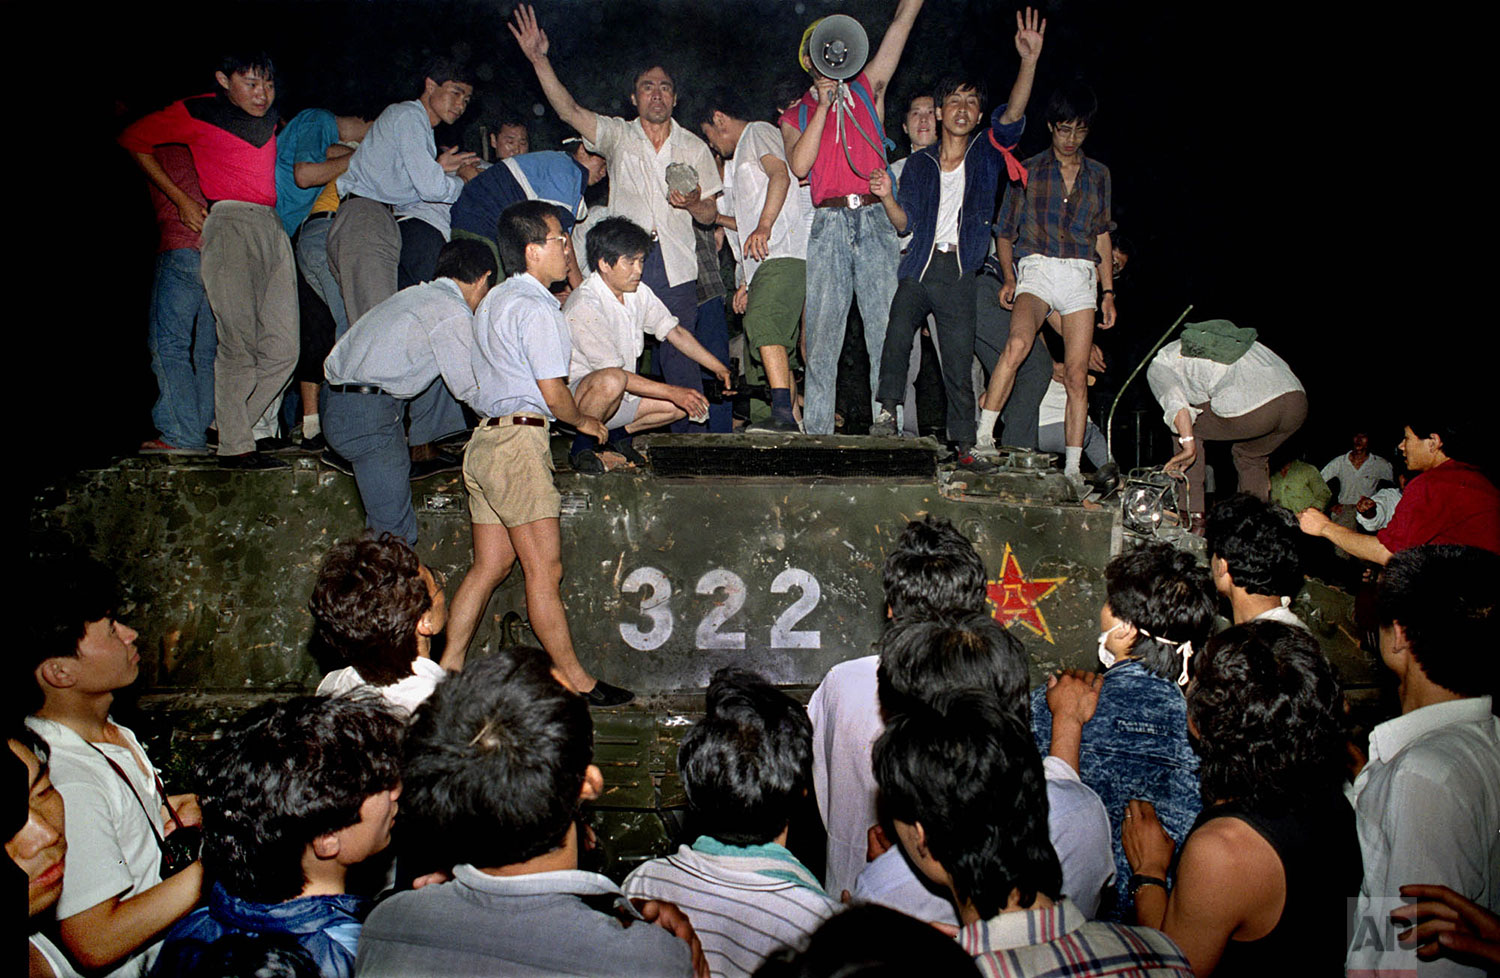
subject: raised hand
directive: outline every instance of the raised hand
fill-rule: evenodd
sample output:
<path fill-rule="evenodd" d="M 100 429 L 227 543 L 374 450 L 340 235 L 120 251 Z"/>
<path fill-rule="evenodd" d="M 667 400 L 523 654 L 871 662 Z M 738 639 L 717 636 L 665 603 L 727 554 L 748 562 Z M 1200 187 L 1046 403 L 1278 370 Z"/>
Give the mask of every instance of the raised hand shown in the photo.
<path fill-rule="evenodd" d="M 1019 55 L 1023 61 L 1036 61 L 1042 51 L 1046 23 L 1045 19 L 1040 17 L 1037 11 L 1028 7 L 1023 13 L 1018 11 L 1016 17 L 1018 29 L 1015 38 L 1015 45 Z"/>
<path fill-rule="evenodd" d="M 513 23 L 507 25 L 510 31 L 515 38 L 524 56 L 530 61 L 535 63 L 546 58 L 550 45 L 546 34 L 538 25 L 533 8 L 529 5 L 521 4 L 516 7 Z"/>

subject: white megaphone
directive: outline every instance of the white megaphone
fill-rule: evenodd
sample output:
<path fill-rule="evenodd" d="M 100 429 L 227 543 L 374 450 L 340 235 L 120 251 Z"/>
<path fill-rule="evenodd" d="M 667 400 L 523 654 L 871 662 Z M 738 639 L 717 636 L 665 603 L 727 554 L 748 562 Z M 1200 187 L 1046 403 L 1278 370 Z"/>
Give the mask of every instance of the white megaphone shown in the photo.
<path fill-rule="evenodd" d="M 809 56 L 813 68 L 824 76 L 839 81 L 846 81 L 858 75 L 868 59 L 869 44 L 866 32 L 858 21 L 848 15 L 836 14 L 823 18 L 816 26 L 809 40 Z"/>

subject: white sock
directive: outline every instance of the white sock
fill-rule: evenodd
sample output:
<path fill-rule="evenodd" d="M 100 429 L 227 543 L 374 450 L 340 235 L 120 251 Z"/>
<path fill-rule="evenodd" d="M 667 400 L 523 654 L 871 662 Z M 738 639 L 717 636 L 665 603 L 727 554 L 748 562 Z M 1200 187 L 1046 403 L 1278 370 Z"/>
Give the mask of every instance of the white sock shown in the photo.
<path fill-rule="evenodd" d="M 1065 461 L 1064 474 L 1081 474 L 1080 464 L 1082 452 L 1082 446 L 1065 446 Z"/>
<path fill-rule="evenodd" d="M 304 415 L 302 421 L 302 429 L 304 439 L 312 439 L 317 437 L 321 432 L 320 415 L 318 413 Z"/>
<path fill-rule="evenodd" d="M 987 409 L 981 409 L 978 433 L 978 444 L 988 445 L 994 443 L 994 430 L 999 418 L 1000 412 Z"/>

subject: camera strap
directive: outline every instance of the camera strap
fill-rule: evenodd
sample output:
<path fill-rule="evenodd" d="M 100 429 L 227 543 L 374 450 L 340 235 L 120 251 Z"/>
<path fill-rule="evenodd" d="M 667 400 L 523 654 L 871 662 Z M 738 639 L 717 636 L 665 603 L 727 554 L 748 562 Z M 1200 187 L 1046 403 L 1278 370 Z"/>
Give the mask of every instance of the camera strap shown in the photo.
<path fill-rule="evenodd" d="M 91 748 L 95 750 L 125 783 L 132 796 L 137 802 L 158 845 L 163 854 L 167 852 L 163 834 L 157 831 L 154 820 L 136 791 L 132 781 L 123 769 L 94 743 L 85 741 Z M 171 805 L 165 801 L 164 787 L 158 775 L 153 775 L 157 790 L 162 796 L 163 804 L 179 828 L 183 827 Z"/>

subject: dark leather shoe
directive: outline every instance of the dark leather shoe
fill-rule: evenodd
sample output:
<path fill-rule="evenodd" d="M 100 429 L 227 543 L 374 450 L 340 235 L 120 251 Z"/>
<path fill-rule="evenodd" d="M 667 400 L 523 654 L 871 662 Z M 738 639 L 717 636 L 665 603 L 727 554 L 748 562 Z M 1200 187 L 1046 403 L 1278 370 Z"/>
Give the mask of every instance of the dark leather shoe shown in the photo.
<path fill-rule="evenodd" d="M 622 705 L 628 703 L 634 699 L 634 693 L 628 690 L 608 683 L 602 680 L 597 680 L 595 686 L 587 692 L 581 694 L 591 707 L 608 707 Z"/>
<path fill-rule="evenodd" d="M 218 456 L 218 463 L 219 467 L 232 470 L 249 471 L 261 471 L 288 468 L 288 463 L 282 460 L 263 455 L 258 452 L 251 452 L 239 455 L 223 456 Z"/>
<path fill-rule="evenodd" d="M 462 466 L 462 460 L 458 457 L 443 451 L 438 451 L 430 458 L 419 461 L 412 461 L 410 469 L 410 480 L 417 481 L 440 473 L 460 470 Z"/>

